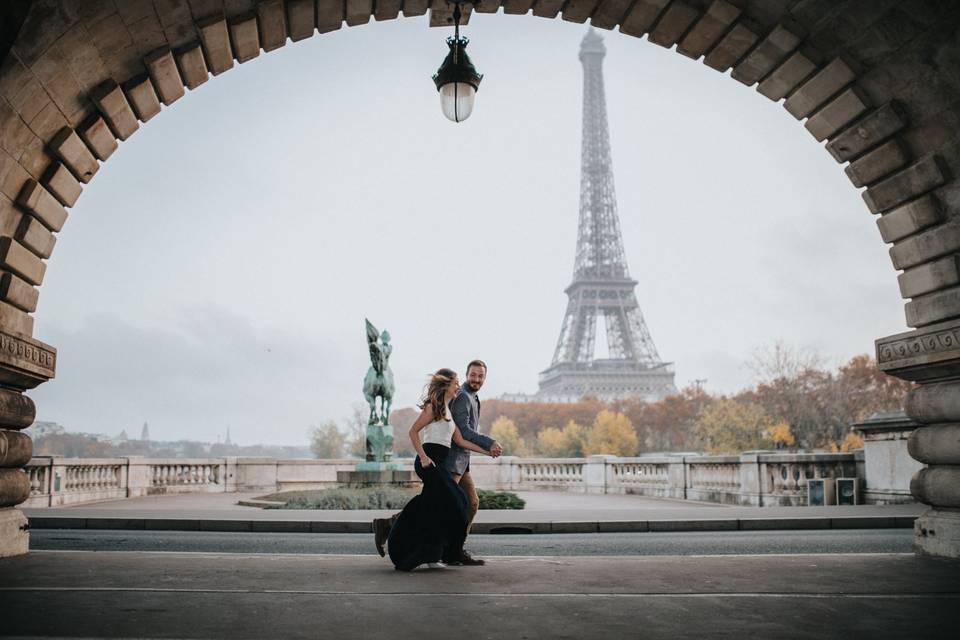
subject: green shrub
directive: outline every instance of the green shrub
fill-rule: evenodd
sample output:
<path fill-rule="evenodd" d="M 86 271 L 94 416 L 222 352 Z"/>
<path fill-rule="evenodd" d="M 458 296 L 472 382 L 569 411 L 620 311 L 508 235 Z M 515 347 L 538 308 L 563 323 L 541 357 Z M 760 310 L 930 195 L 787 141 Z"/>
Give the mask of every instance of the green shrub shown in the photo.
<path fill-rule="evenodd" d="M 386 488 L 336 488 L 325 490 L 289 492 L 270 496 L 272 500 L 285 501 L 285 505 L 275 508 L 290 509 L 354 510 L 401 509 L 418 491 L 410 489 Z"/>
<path fill-rule="evenodd" d="M 494 509 L 513 509 L 522 510 L 525 506 L 525 501 L 512 492 L 502 492 L 483 490 L 478 490 L 479 504 L 479 509 L 491 510 Z"/>

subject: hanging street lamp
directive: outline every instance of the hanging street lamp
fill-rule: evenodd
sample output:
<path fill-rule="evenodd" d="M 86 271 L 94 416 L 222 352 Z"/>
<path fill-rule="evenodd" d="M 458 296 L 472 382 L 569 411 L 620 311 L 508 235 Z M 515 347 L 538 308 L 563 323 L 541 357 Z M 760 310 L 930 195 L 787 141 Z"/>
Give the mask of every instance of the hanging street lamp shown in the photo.
<path fill-rule="evenodd" d="M 454 4 L 453 18 L 456 32 L 453 37 L 446 39 L 450 50 L 436 74 L 432 78 L 440 95 L 442 111 L 449 120 L 461 123 L 471 115 L 477 90 L 483 77 L 476 69 L 464 49 L 470 40 L 459 35 L 459 26 L 461 15 L 461 5 L 466 4 L 471 0 L 448 0 Z"/>

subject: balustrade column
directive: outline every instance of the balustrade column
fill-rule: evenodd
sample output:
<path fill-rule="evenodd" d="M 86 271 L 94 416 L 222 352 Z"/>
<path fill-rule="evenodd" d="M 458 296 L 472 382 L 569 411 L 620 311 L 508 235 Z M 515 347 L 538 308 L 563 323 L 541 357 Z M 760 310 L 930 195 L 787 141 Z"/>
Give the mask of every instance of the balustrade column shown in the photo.
<path fill-rule="evenodd" d="M 33 449 L 31 437 L 20 431 L 33 423 L 35 416 L 35 405 L 29 398 L 16 391 L 0 388 L 0 557 L 26 553 L 28 547 L 27 518 L 15 506 L 27 500 L 30 494 L 30 480 L 22 468 L 31 460 Z"/>

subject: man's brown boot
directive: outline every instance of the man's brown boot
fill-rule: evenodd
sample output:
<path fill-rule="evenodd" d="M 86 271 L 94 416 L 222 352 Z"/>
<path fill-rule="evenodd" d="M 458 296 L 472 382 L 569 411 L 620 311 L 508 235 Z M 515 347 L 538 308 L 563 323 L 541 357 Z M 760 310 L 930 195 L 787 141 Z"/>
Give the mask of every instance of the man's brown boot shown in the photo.
<path fill-rule="evenodd" d="M 374 519 L 372 527 L 375 538 L 375 545 L 378 552 L 381 557 L 385 557 L 385 552 L 384 545 L 386 542 L 394 519 L 381 519 Z"/>
<path fill-rule="evenodd" d="M 470 555 L 467 551 L 463 550 L 460 555 L 457 564 L 464 566 L 481 566 L 485 565 L 485 560 L 479 558 L 475 558 Z"/>

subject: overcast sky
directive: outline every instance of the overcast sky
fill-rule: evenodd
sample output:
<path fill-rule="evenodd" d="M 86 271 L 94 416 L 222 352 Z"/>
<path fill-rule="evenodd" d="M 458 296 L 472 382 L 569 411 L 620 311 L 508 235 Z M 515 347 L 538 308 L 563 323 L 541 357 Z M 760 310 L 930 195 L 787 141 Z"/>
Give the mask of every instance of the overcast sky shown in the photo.
<path fill-rule="evenodd" d="M 537 389 L 537 373 L 550 364 L 572 275 L 578 210 L 582 75 L 577 53 L 586 26 L 530 17 L 475 15 L 466 29 L 474 62 L 485 75 L 471 119 L 458 125 L 444 119 L 430 77 L 445 56 L 447 30 L 428 29 L 426 17 L 371 24 L 312 38 L 257 58 L 201 86 L 148 123 L 105 164 L 79 201 L 60 237 L 42 289 L 35 336 L 59 348 L 58 378 L 32 392 L 39 416 L 79 431 L 136 434 L 146 420 L 155 439 L 217 440 L 229 424 L 234 442 L 303 444 L 308 426 L 347 416 L 358 401 L 368 363 L 363 318 L 394 336 L 395 407 L 413 405 L 429 371 L 481 357 L 491 365 L 484 396 Z M 702 378 L 711 392 L 732 392 L 753 383 L 746 362 L 753 351 L 776 340 L 818 350 L 833 364 L 872 350 L 874 338 L 905 330 L 894 271 L 871 216 L 839 166 L 781 106 L 702 64 L 638 39 L 604 31 L 608 52 L 604 66 L 615 176 L 626 254 L 643 313 L 662 358 L 676 363 L 678 387 Z"/>

